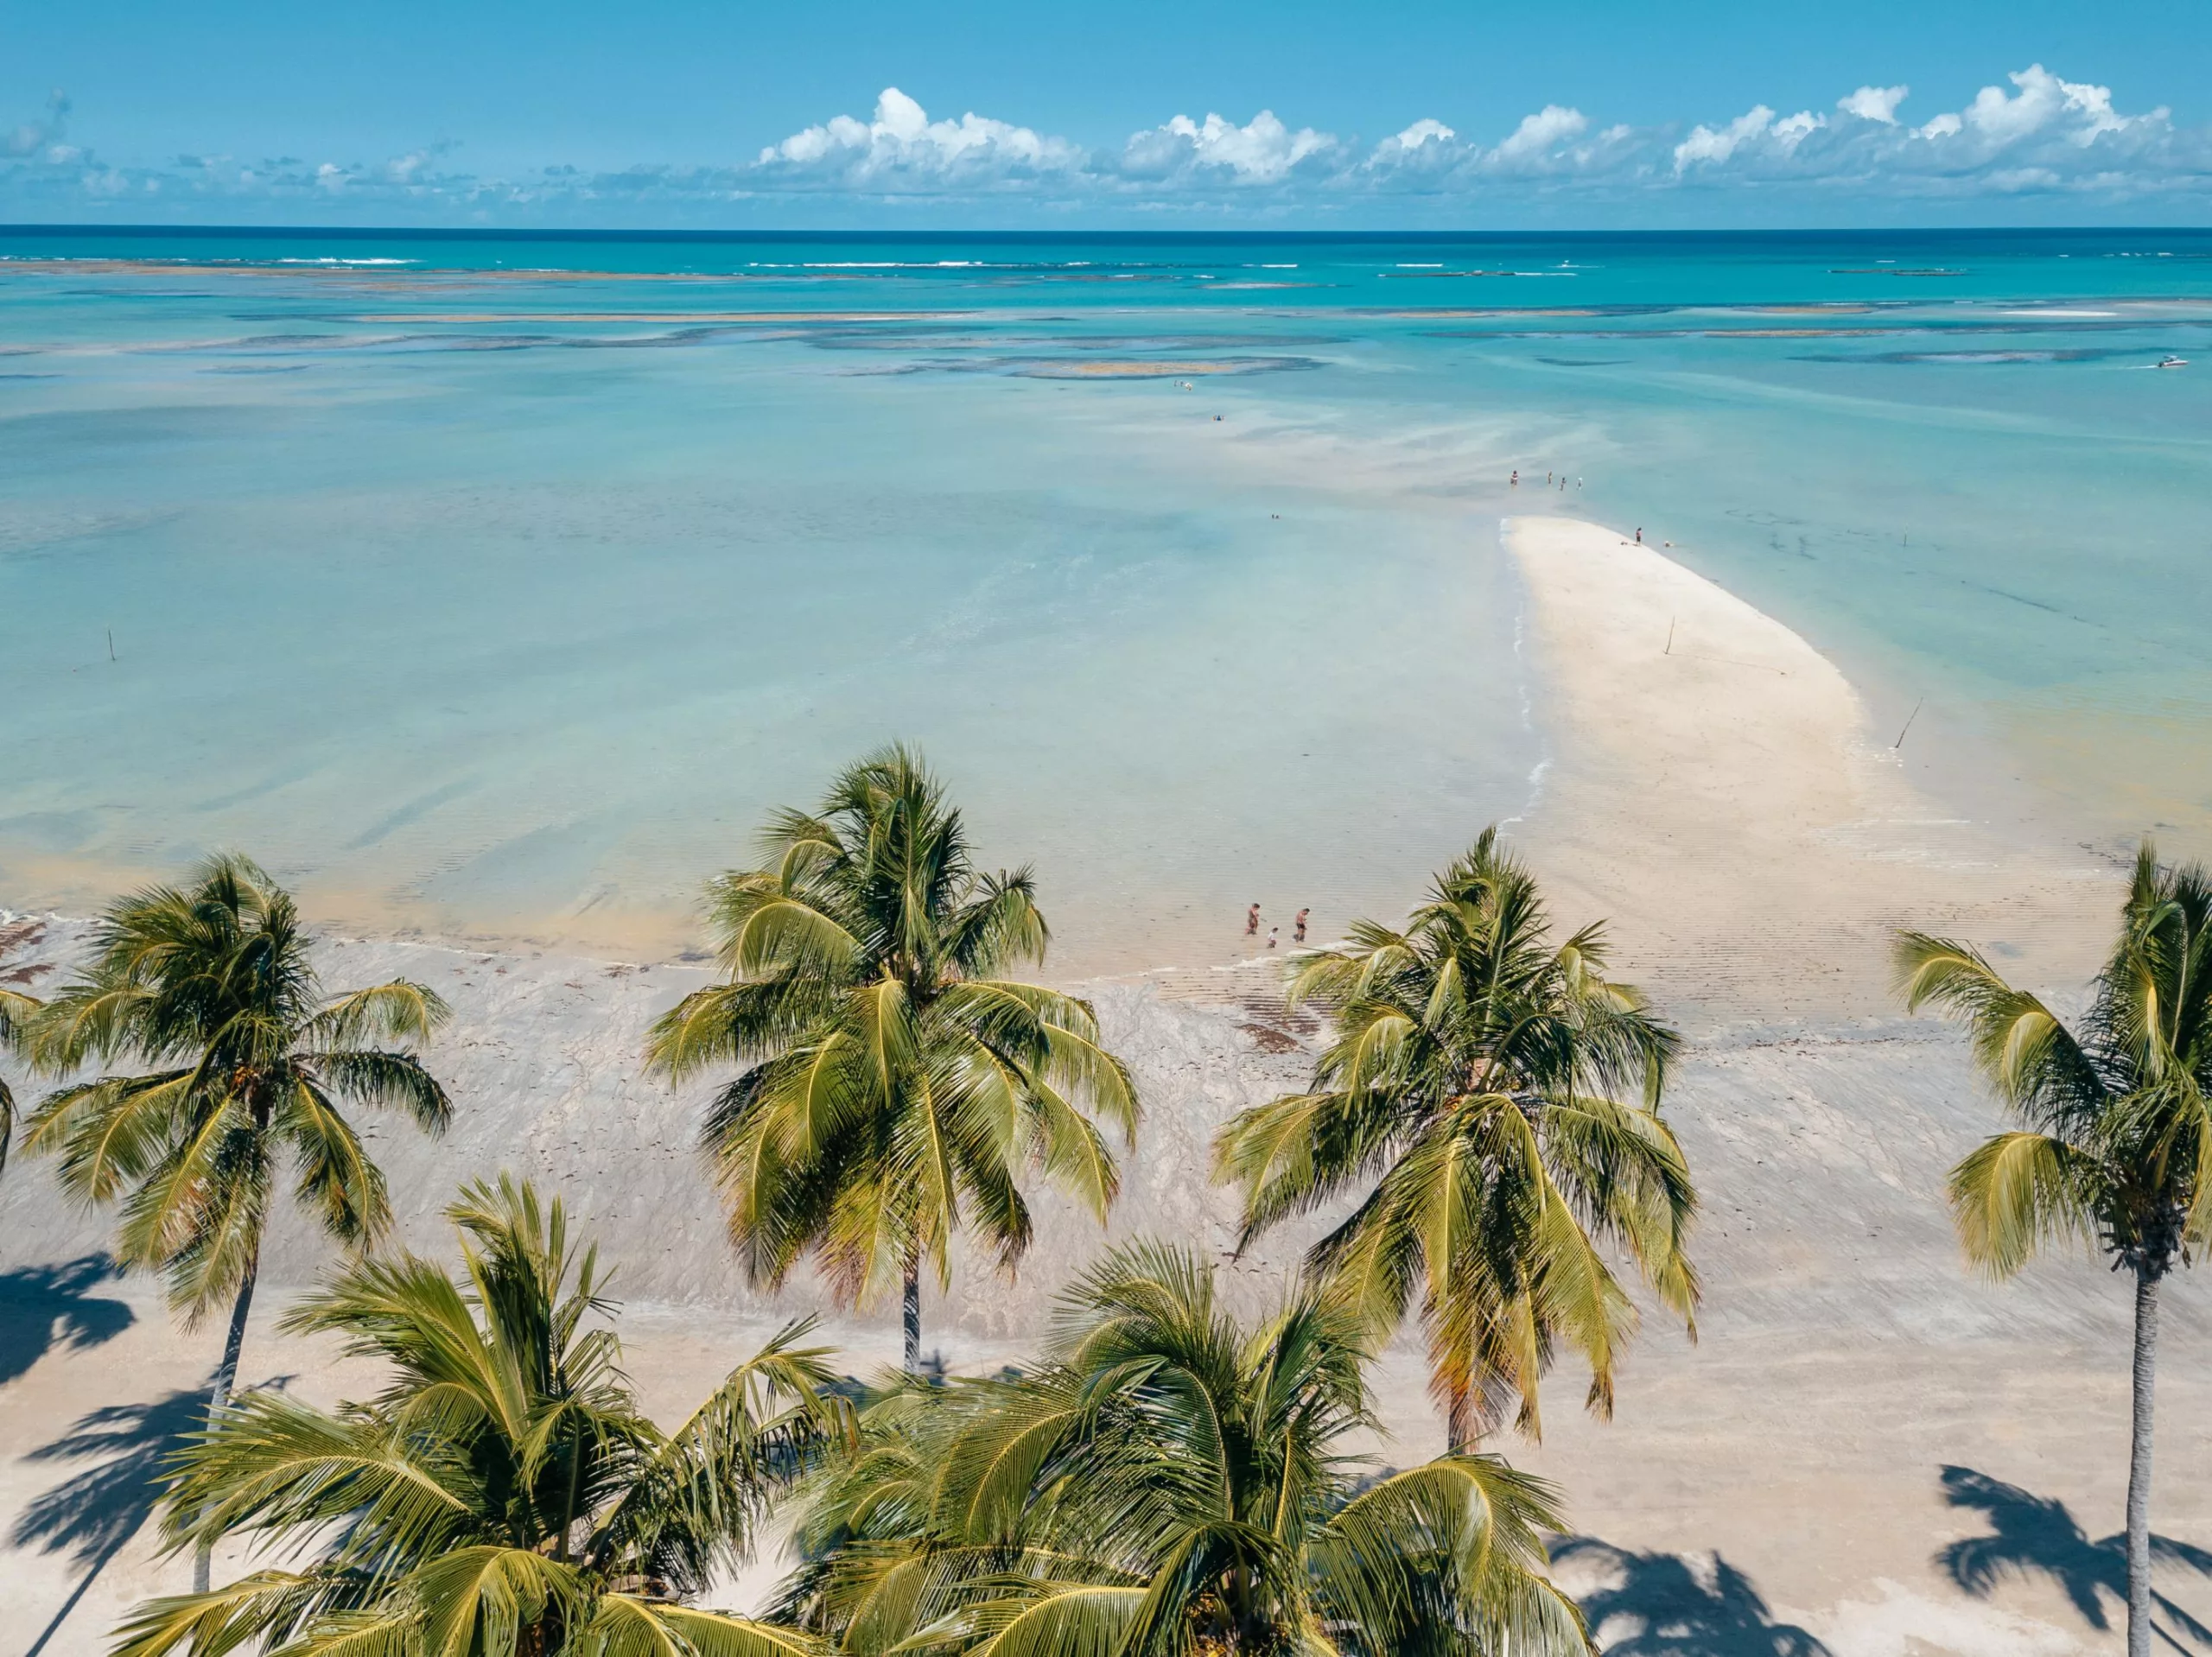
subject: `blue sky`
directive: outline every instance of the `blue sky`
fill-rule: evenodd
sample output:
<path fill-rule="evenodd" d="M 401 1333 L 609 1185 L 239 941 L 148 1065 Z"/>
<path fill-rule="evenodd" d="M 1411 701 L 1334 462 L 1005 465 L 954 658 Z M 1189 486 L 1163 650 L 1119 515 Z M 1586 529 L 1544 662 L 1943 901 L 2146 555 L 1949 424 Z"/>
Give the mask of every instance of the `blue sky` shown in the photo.
<path fill-rule="evenodd" d="M 671 225 L 1519 225 L 2208 222 L 2212 219 L 2212 30 L 2201 3 L 1859 0 L 1848 9 L 1766 3 L 1324 4 L 1310 0 L 932 6 L 864 0 L 809 8 L 659 0 L 326 6 L 89 0 L 62 6 L 0 3 L 0 217 L 16 220 Z"/>

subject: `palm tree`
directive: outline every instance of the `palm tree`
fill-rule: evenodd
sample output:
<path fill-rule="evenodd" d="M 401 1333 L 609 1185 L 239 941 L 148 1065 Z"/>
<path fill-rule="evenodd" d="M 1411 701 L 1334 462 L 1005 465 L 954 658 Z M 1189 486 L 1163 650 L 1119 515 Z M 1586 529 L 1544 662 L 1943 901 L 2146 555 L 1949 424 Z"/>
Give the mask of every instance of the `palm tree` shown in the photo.
<path fill-rule="evenodd" d="M 2162 867 L 2146 839 L 2135 863 L 2117 940 L 2074 1030 L 2031 994 L 2009 986 L 1981 955 L 1966 944 L 1915 932 L 1901 934 L 1896 952 L 1900 988 L 1911 1010 L 1933 1004 L 1966 1024 L 1977 1067 L 2020 1126 L 1988 1140 L 1951 1170 L 1948 1200 L 1967 1258 L 1995 1279 L 2010 1278 L 2049 1244 L 2091 1243 L 2134 1279 L 2133 1430 L 2126 1528 L 2129 1657 L 2148 1657 L 2152 1640 L 2149 1511 L 2159 1285 L 2212 1238 L 2212 882 L 2202 865 Z"/>
<path fill-rule="evenodd" d="M 209 1398 L 212 1425 L 234 1387 L 280 1157 L 293 1161 L 298 1200 L 341 1245 L 371 1244 L 391 1222 L 385 1181 L 338 1102 L 399 1108 L 427 1132 L 442 1132 L 450 1112 L 446 1093 L 411 1053 L 378 1044 L 427 1040 L 449 1013 L 429 988 L 400 980 L 325 1000 L 291 897 L 246 858 L 226 855 L 207 860 L 186 887 L 155 886 L 112 905 L 98 927 L 91 963 L 29 1019 L 24 1038 L 35 1064 L 56 1074 L 127 1059 L 154 1069 L 73 1082 L 46 1095 L 29 1121 L 26 1149 L 57 1157 L 64 1187 L 89 1203 L 120 1203 L 123 1216 L 116 1253 L 124 1267 L 163 1272 L 171 1305 L 192 1327 L 227 1298 L 230 1323 Z M 195 1586 L 207 1586 L 206 1553 L 195 1562 Z"/>
<path fill-rule="evenodd" d="M 1309 1090 L 1242 1112 L 1216 1138 L 1215 1178 L 1243 1187 L 1243 1247 L 1282 1220 L 1366 1187 L 1352 1212 L 1312 1248 L 1307 1262 L 1380 1333 L 1402 1322 L 1416 1300 L 1427 1332 L 1432 1386 L 1456 1451 L 1470 1446 L 1516 1398 L 1521 1428 L 1538 1432 L 1537 1384 L 1560 1341 L 1577 1349 L 1591 1368 L 1590 1407 L 1610 1412 L 1616 1358 L 1636 1319 L 1633 1306 L 1605 1258 L 1607 1248 L 1626 1250 L 1661 1301 L 1694 1330 L 1698 1282 L 1683 1249 L 1697 1201 L 1682 1154 L 1658 1107 L 1675 1038 L 1631 987 L 1608 981 L 1599 924 L 1554 944 L 1535 880 L 1488 831 L 1440 876 L 1402 931 L 1363 921 L 1343 948 L 1313 952 L 1294 962 L 1291 1000 L 1323 1005 L 1336 1024 Z"/>
<path fill-rule="evenodd" d="M 34 999 L 17 991 L 0 988 L 0 1052 L 10 1051 L 18 1044 L 28 1022 L 40 1004 Z M 14 1133 L 15 1099 L 4 1076 L 0 1076 L 0 1171 L 3 1173 Z"/>
<path fill-rule="evenodd" d="M 226 1652 L 243 1646 L 301 1657 L 786 1657 L 816 1648 L 805 1636 L 689 1606 L 715 1567 L 743 1563 L 768 1500 L 835 1422 L 823 1350 L 798 1345 L 805 1326 L 789 1326 L 729 1375 L 677 1431 L 663 1433 L 639 1410 L 624 1375 L 593 1248 L 578 1256 L 569 1242 L 562 1205 L 504 1176 L 497 1187 L 472 1183 L 447 1212 L 461 1234 L 464 1270 L 457 1279 L 420 1255 L 358 1259 L 283 1319 L 287 1333 L 334 1332 L 352 1355 L 383 1359 L 393 1377 L 375 1399 L 327 1412 L 276 1392 L 251 1393 L 175 1457 L 163 1528 L 174 1546 L 238 1533 L 307 1561 L 300 1569 L 261 1568 L 219 1590 L 156 1600 L 139 1607 L 121 1629 L 117 1657 Z"/>
<path fill-rule="evenodd" d="M 1450 1455 L 1403 1472 L 1379 1472 L 1349 1452 L 1349 1439 L 1375 1429 L 1362 1374 L 1370 1350 L 1359 1318 L 1308 1285 L 1295 1289 L 1276 1315 L 1248 1325 L 1217 1305 L 1212 1269 L 1180 1248 L 1141 1244 L 1114 1252 L 1065 1296 L 1058 1334 L 1041 1368 L 1022 1378 L 900 1387 L 864 1412 L 858 1445 L 821 1472 L 796 1533 L 808 1561 L 786 1584 L 779 1614 L 857 1657 L 908 1651 L 1000 1657 L 1294 1657 L 1507 1652 L 1523 1657 L 1593 1652 L 1578 1611 L 1546 1578 L 1543 1534 L 1564 1526 L 1550 1489 L 1491 1457 Z"/>
<path fill-rule="evenodd" d="M 780 811 L 763 835 L 770 867 L 723 875 L 709 886 L 710 913 L 729 981 L 690 994 L 654 1026 L 648 1063 L 676 1080 L 714 1064 L 745 1067 L 715 1099 L 701 1137 L 728 1205 L 730 1234 L 755 1285 L 779 1286 L 802 1256 L 814 1254 L 843 1304 L 868 1303 L 894 1279 L 903 1283 L 906 1369 L 920 1368 L 920 1277 L 925 1260 L 948 1286 L 951 1237 L 968 1224 L 995 1246 L 1002 1268 L 1011 1269 L 1030 1241 L 1033 1221 L 1016 1180 L 1026 1157 L 1103 1221 L 1119 1186 L 1116 1161 L 1083 1104 L 1134 1138 L 1138 1104 L 1127 1070 L 1099 1045 L 1094 1013 L 1083 1000 L 997 975 L 1014 963 L 1041 961 L 1048 936 L 1028 870 L 986 875 L 974 868 L 961 816 L 915 752 L 894 746 L 842 773 L 816 812 Z"/>

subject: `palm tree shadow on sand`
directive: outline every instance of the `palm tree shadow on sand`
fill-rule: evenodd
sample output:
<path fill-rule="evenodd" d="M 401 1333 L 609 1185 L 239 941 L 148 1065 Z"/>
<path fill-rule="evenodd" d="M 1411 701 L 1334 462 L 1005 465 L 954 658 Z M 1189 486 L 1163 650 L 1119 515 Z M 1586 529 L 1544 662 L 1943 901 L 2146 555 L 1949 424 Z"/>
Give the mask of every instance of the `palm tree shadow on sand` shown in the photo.
<path fill-rule="evenodd" d="M 55 1348 L 81 1351 L 114 1338 L 135 1322 L 135 1312 L 126 1302 L 92 1292 L 100 1285 L 120 1275 L 113 1260 L 103 1254 L 90 1254 L 68 1261 L 19 1267 L 0 1273 L 0 1384 L 19 1378 Z"/>
<path fill-rule="evenodd" d="M 2043 1578 L 2056 1584 L 2091 1628 L 2103 1632 L 2114 1626 L 2105 1599 L 2124 1610 L 2127 1591 L 2125 1533 L 2092 1540 L 2063 1501 L 2037 1495 L 1969 1468 L 1946 1464 L 1940 1476 L 1946 1501 L 1954 1508 L 1977 1510 L 1984 1515 L 1990 1533 L 1954 1540 L 1936 1553 L 1935 1562 L 1959 1587 L 1980 1598 L 2005 1580 Z M 2212 1647 L 2212 1628 L 2154 1588 L 2153 1603 L 2164 1619 L 2153 1628 L 2171 1651 L 2190 1654 Z M 2212 1552 L 2154 1533 L 2151 1539 L 2154 1565 L 2186 1567 L 2202 1575 L 2212 1575 Z"/>
<path fill-rule="evenodd" d="M 162 1495 L 162 1470 L 166 1458 L 205 1420 L 207 1388 L 176 1389 L 153 1401 L 105 1407 L 80 1418 L 61 1437 L 29 1453 L 25 1461 L 91 1464 L 36 1496 L 18 1518 L 9 1539 L 15 1546 L 68 1555 L 85 1572 L 76 1587 L 25 1652 L 25 1657 L 39 1657 L 94 1582 L 151 1514 Z"/>
<path fill-rule="evenodd" d="M 1745 1573 L 1719 1557 L 1630 1552 L 1589 1537 L 1573 1537 L 1554 1548 L 1555 1563 L 1577 1562 L 1605 1579 L 1605 1585 L 1575 1596 L 1607 1657 L 1831 1657 L 1822 1642 L 1797 1625 L 1774 1622 L 1770 1609 Z"/>

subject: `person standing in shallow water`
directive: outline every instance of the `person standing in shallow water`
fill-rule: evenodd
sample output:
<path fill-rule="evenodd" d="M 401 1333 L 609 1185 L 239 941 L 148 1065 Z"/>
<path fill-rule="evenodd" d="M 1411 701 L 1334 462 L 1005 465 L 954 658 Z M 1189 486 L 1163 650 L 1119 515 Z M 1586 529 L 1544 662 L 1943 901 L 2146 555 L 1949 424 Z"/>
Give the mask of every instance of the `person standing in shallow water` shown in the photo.
<path fill-rule="evenodd" d="M 1280 927 L 1270 927 L 1268 936 L 1266 948 L 1272 950 L 1278 947 Z"/>
<path fill-rule="evenodd" d="M 1310 909 L 1301 908 L 1295 915 L 1294 922 L 1294 942 L 1301 943 L 1306 940 L 1307 924 Z"/>
<path fill-rule="evenodd" d="M 1246 918 L 1245 932 L 1247 936 L 1257 936 L 1261 912 L 1261 905 L 1255 902 L 1249 905 Z"/>

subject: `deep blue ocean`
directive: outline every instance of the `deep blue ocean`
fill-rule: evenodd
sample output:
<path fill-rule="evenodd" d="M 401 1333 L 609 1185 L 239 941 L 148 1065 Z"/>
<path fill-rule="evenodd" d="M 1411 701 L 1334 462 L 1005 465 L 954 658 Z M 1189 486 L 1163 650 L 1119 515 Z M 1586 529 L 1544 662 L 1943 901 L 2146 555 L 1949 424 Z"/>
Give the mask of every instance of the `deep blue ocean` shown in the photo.
<path fill-rule="evenodd" d="M 1243 905 L 1394 909 L 1483 823 L 1524 810 L 1548 750 L 1541 675 L 1522 650 L 1518 586 L 1496 534 L 1503 513 L 1558 510 L 1643 532 L 1834 655 L 1884 722 L 1918 706 L 1924 783 L 2058 834 L 2113 838 L 2155 826 L 2177 849 L 2212 849 L 2212 232 L 1541 236 L 540 235 L 16 230 L 0 244 L 0 906 L 63 905 L 218 845 L 252 850 L 349 922 L 658 953 L 682 946 L 699 879 L 746 857 L 765 809 L 810 797 L 836 764 L 893 735 L 922 743 L 967 803 L 989 860 L 1036 863 L 1071 968 L 1216 959 Z"/>

